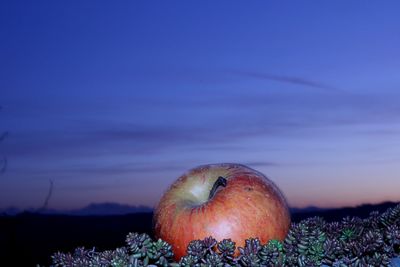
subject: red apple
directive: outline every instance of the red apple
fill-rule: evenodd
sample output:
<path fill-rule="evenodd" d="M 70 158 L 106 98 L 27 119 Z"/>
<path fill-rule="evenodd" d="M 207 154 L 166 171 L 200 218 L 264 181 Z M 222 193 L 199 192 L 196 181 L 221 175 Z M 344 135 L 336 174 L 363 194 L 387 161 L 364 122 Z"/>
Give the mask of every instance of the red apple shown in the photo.
<path fill-rule="evenodd" d="M 236 243 L 237 247 L 244 247 L 246 239 L 258 237 L 262 245 L 272 239 L 284 240 L 289 230 L 290 224 L 290 215 L 286 201 L 283 195 L 275 184 L 260 172 L 240 164 L 224 163 L 204 165 L 190 170 L 176 180 L 164 194 L 154 212 L 153 223 L 155 237 L 163 239 L 171 245 L 177 262 L 185 255 L 188 244 L 193 240 L 202 239 L 211 236 L 219 242 L 229 238 Z M 234 256 L 238 256 L 239 252 L 237 248 Z"/>

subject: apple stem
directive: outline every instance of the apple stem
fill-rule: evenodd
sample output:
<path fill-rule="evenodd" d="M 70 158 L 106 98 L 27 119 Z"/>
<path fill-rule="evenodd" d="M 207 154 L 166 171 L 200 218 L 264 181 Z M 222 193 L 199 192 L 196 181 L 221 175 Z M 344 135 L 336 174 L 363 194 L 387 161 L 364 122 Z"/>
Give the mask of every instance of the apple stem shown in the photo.
<path fill-rule="evenodd" d="M 219 176 L 217 180 L 215 182 L 210 192 L 210 194 L 208 199 L 210 200 L 215 194 L 219 186 L 227 187 L 226 186 L 227 181 L 224 177 L 220 176 Z"/>

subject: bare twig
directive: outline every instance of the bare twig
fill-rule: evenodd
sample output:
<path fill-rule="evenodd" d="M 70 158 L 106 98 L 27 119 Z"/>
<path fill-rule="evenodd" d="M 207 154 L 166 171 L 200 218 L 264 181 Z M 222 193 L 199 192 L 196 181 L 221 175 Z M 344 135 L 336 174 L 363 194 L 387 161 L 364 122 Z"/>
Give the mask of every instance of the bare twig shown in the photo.
<path fill-rule="evenodd" d="M 43 205 L 38 211 L 41 212 L 46 210 L 48 206 L 49 201 L 52 195 L 53 189 L 53 184 L 54 186 L 53 180 L 49 179 L 51 180 L 49 180 L 50 184 L 49 190 Z"/>

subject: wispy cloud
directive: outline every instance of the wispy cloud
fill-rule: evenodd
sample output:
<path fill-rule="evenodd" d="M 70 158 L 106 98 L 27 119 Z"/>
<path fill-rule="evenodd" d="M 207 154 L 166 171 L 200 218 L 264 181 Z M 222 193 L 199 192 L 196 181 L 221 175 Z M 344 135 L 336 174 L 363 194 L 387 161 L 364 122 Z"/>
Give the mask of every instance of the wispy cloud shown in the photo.
<path fill-rule="evenodd" d="M 120 164 L 116 164 L 105 166 L 102 164 L 97 164 L 97 166 L 86 166 L 87 165 L 93 165 L 93 162 L 89 162 L 84 166 L 75 166 L 73 165 L 60 168 L 56 168 L 52 167 L 44 169 L 32 168 L 25 168 L 23 171 L 19 170 L 11 170 L 12 173 L 21 174 L 26 174 L 38 176 L 40 175 L 45 176 L 56 177 L 60 175 L 66 176 L 87 175 L 96 175 L 97 177 L 106 176 L 110 177 L 129 174 L 156 173 L 170 171 L 184 171 L 185 169 L 184 163 L 180 165 L 173 163 L 168 164 L 164 163 L 150 164 L 138 163 Z"/>
<path fill-rule="evenodd" d="M 13 156 L 32 156 L 38 158 L 55 155 L 61 157 L 94 157 L 110 153 L 130 155 L 147 155 L 169 149 L 193 149 L 200 150 L 209 149 L 215 153 L 229 148 L 230 151 L 244 151 L 240 141 L 259 137 L 265 138 L 278 136 L 298 138 L 308 133 L 312 133 L 312 129 L 316 127 L 348 126 L 360 124 L 382 124 L 398 121 L 400 111 L 397 107 L 396 97 L 392 96 L 361 95 L 336 93 L 327 95 L 323 94 L 270 94 L 263 92 L 249 94 L 228 94 L 224 97 L 205 94 L 199 101 L 204 101 L 195 105 L 189 95 L 177 100 L 169 99 L 169 108 L 154 106 L 150 106 L 148 110 L 143 110 L 144 116 L 161 117 L 170 113 L 176 115 L 171 124 L 161 120 L 155 120 L 147 122 L 137 121 L 136 116 L 132 116 L 131 121 L 121 122 L 113 122 L 97 119 L 95 123 L 89 120 L 77 118 L 73 123 L 63 126 L 58 125 L 56 129 L 45 128 L 41 130 L 21 131 L 13 131 L 6 142 L 1 143 L 4 155 Z M 182 106 L 174 105 L 179 102 Z M 121 116 L 117 113 L 115 117 Z"/>
<path fill-rule="evenodd" d="M 261 72 L 248 71 L 240 70 L 242 71 L 234 70 L 236 71 L 231 71 L 232 74 L 244 77 L 247 77 L 261 80 L 272 81 L 283 83 L 286 83 L 296 85 L 303 86 L 320 89 L 324 90 L 335 91 L 341 91 L 341 90 L 332 86 L 310 79 L 295 76 L 279 75 Z"/>
<path fill-rule="evenodd" d="M 252 167 L 272 167 L 279 166 L 279 164 L 275 162 L 265 161 L 247 161 L 249 162 L 244 162 L 244 164 L 249 166 Z"/>

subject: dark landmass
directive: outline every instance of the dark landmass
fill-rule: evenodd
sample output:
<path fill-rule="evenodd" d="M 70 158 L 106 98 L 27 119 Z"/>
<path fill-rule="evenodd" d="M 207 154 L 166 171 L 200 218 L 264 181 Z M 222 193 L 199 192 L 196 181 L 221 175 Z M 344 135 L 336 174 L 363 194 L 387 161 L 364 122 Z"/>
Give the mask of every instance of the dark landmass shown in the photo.
<path fill-rule="evenodd" d="M 14 216 L 0 216 L 0 257 L 2 266 L 35 266 L 38 264 L 49 266 L 51 262 L 50 256 L 57 251 L 68 252 L 72 252 L 77 247 L 96 248 L 96 250 L 101 250 L 114 249 L 125 245 L 125 237 L 130 232 L 147 233 L 152 236 L 151 228 L 152 224 L 152 213 L 136 213 L 127 215 L 107 216 L 82 216 L 60 215 L 52 215 L 29 213 L 24 213 Z"/>
<path fill-rule="evenodd" d="M 23 210 L 14 207 L 10 207 L 2 210 L 0 210 L 0 214 L 7 215 L 16 215 L 24 212 L 37 213 L 49 215 L 65 215 L 86 216 L 90 216 L 95 215 L 99 216 L 110 215 L 123 215 L 135 213 L 151 212 L 154 210 L 150 207 L 139 205 L 141 206 L 135 206 L 123 204 L 115 203 L 92 203 L 85 207 L 80 209 L 70 210 L 65 210 L 47 209 L 38 211 L 32 208 L 31 209 Z"/>
<path fill-rule="evenodd" d="M 372 211 L 377 211 L 381 213 L 385 211 L 389 208 L 392 208 L 400 202 L 384 202 L 377 204 L 364 204 L 357 206 L 353 207 L 333 208 L 326 209 L 324 208 L 311 207 L 302 209 L 290 209 L 292 221 L 297 222 L 310 217 L 319 216 L 323 218 L 326 222 L 338 221 L 347 216 L 351 216 L 363 218 L 367 218 Z"/>
<path fill-rule="evenodd" d="M 121 215 L 99 216 L 88 216 L 49 214 L 26 212 L 12 216 L 4 214 L 0 216 L 0 257 L 2 266 L 34 266 L 38 264 L 49 266 L 51 262 L 51 255 L 58 251 L 71 252 L 77 247 L 95 248 L 99 250 L 114 249 L 125 245 L 125 237 L 130 232 L 148 233 L 153 239 L 152 226 L 152 211 Z M 327 222 L 338 221 L 347 216 L 356 216 L 362 218 L 368 217 L 371 211 L 383 212 L 399 203 L 385 202 L 380 204 L 367 204 L 355 207 L 348 207 L 336 209 L 322 209 L 315 207 L 300 209 L 291 209 L 292 222 L 298 222 L 309 217 L 322 216 Z M 101 207 L 95 207 L 91 210 L 103 211 Z"/>
<path fill-rule="evenodd" d="M 322 208 L 315 206 L 307 206 L 309 207 L 301 208 L 292 208 L 290 207 L 289 209 L 291 214 L 299 213 L 310 212 L 326 210 L 326 208 Z"/>

